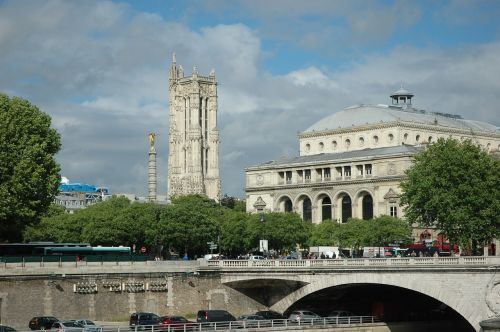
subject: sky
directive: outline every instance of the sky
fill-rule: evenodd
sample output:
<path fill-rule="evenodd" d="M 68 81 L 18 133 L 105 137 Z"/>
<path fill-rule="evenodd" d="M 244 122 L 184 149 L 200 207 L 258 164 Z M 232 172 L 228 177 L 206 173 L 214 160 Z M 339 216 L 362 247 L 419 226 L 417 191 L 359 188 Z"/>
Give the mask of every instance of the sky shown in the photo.
<path fill-rule="evenodd" d="M 52 125 L 61 134 L 62 147 L 56 157 L 61 166 L 61 175 L 76 183 L 87 183 L 108 187 L 111 193 L 133 193 L 139 196 L 147 196 L 148 132 L 157 132 L 158 195 L 167 193 L 168 126 L 168 71 L 174 51 L 178 62 L 189 76 L 195 65 L 202 76 L 214 69 L 218 83 L 218 124 L 220 132 L 220 171 L 223 194 L 245 198 L 245 168 L 285 156 L 298 156 L 298 133 L 325 117 L 353 104 L 390 104 L 389 95 L 402 85 L 415 94 L 413 105 L 426 110 L 458 114 L 465 118 L 500 125 L 500 1 L 492 0 L 369 1 L 365 0 L 254 0 L 169 1 L 165 0 L 124 1 L 0 0 L 0 92 L 27 99 L 52 117 Z"/>

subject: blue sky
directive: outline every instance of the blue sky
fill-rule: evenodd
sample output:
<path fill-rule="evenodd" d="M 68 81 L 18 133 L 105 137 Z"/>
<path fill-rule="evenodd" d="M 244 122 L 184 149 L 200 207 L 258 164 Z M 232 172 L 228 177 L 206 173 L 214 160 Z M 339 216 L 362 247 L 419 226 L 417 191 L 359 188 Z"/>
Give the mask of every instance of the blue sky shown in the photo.
<path fill-rule="evenodd" d="M 145 196 L 147 187 L 147 132 L 158 132 L 159 193 L 165 193 L 168 149 L 168 69 L 173 51 L 188 75 L 196 65 L 202 75 L 215 68 L 219 87 L 219 123 L 221 134 L 220 158 L 223 193 L 244 197 L 244 168 L 285 155 L 292 156 L 298 153 L 297 134 L 322 118 L 347 106 L 359 103 L 388 103 L 388 94 L 398 89 L 401 82 L 415 94 L 414 104 L 423 109 L 458 114 L 466 118 L 500 125 L 500 55 L 500 1 L 449 1 L 398 1 L 332 0 L 298 1 L 291 0 L 131 1 L 0 0 L 0 92 L 29 99 L 52 117 L 54 126 L 62 135 L 63 148 L 57 157 L 64 175 L 72 181 L 108 186 L 113 193 L 134 193 Z"/>

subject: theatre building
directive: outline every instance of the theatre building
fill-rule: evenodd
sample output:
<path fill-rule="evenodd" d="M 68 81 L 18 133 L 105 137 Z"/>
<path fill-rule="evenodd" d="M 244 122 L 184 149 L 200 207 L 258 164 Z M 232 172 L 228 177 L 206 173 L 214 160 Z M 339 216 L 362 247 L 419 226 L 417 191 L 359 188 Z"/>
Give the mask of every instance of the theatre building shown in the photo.
<path fill-rule="evenodd" d="M 413 155 L 439 138 L 471 139 L 492 153 L 500 151 L 500 130 L 494 125 L 478 121 L 466 120 L 457 115 L 426 111 L 413 107 L 412 102 L 413 94 L 402 88 L 390 96 L 391 105 L 355 105 L 332 114 L 314 124 L 298 135 L 299 141 L 299 156 L 272 160 L 259 165 L 246 168 L 246 207 L 248 212 L 257 213 L 281 211 L 298 213 L 303 219 L 316 223 L 330 218 L 344 224 L 350 217 L 368 219 L 382 215 L 388 215 L 404 218 L 399 199 L 401 191 L 399 184 L 405 177 L 404 171 L 411 165 Z"/>

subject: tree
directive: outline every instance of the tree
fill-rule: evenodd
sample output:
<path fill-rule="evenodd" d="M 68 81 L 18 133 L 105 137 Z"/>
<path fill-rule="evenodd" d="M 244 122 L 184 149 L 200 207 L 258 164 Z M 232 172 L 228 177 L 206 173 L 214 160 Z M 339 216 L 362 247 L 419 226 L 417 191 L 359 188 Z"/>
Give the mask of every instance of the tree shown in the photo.
<path fill-rule="evenodd" d="M 425 227 L 436 227 L 444 232 L 451 242 L 460 244 L 464 248 L 475 249 L 476 244 L 482 244 L 499 235 L 500 217 L 500 161 L 493 158 L 479 146 L 468 140 L 462 142 L 450 138 L 439 140 L 414 157 L 414 162 L 406 172 L 407 179 L 401 183 L 402 192 L 401 203 L 406 205 L 404 209 L 406 218 L 410 223 Z"/>
<path fill-rule="evenodd" d="M 26 226 L 37 223 L 46 212 L 58 191 L 58 186 L 60 182 L 60 167 L 56 162 L 54 156 L 60 149 L 60 137 L 56 130 L 51 127 L 51 118 L 26 100 L 16 97 L 12 98 L 0 93 L 0 241 L 19 241 Z"/>
<path fill-rule="evenodd" d="M 156 227 L 156 232 L 161 243 L 180 254 L 188 253 L 188 256 L 201 255 L 207 251 L 207 242 L 211 241 L 216 242 L 220 229 L 218 218 L 220 218 L 220 206 L 214 201 L 205 196 L 197 195 L 187 195 L 172 198 L 172 204 L 166 206 L 160 216 L 160 220 Z"/>
<path fill-rule="evenodd" d="M 260 221 L 260 216 L 256 214 L 252 215 L 251 218 L 255 223 L 257 219 L 261 225 L 260 230 L 261 239 L 267 239 L 268 243 L 269 249 L 282 250 L 280 249 L 292 250 L 296 249 L 297 245 L 302 246 L 307 242 L 312 227 L 310 222 L 303 221 L 298 214 L 292 213 L 267 213 L 265 217 L 264 221 Z"/>

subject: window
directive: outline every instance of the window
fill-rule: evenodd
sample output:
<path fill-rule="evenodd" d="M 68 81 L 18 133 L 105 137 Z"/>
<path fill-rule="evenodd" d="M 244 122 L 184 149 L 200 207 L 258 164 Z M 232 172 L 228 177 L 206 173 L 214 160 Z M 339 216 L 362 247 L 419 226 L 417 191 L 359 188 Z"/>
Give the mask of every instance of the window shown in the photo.
<path fill-rule="evenodd" d="M 278 184 L 283 184 L 284 182 L 285 172 L 278 172 Z"/>
<path fill-rule="evenodd" d="M 404 136 L 404 141 L 406 142 L 408 138 L 408 133 L 405 133 Z"/>
<path fill-rule="evenodd" d="M 292 173 L 291 171 L 287 171 L 286 174 L 286 182 L 287 184 L 291 184 L 292 182 Z"/>
<path fill-rule="evenodd" d="M 345 166 L 344 169 L 344 176 L 346 177 L 350 177 L 351 175 L 351 167 L 349 166 Z"/>
<path fill-rule="evenodd" d="M 330 168 L 324 168 L 324 175 L 325 179 L 330 179 L 331 175 L 330 174 Z"/>
<path fill-rule="evenodd" d="M 391 142 L 394 140 L 394 136 L 391 132 L 388 136 L 388 141 Z"/>
<path fill-rule="evenodd" d="M 365 138 L 361 137 L 359 139 L 359 146 L 364 146 L 364 139 Z"/>
<path fill-rule="evenodd" d="M 390 206 L 389 209 L 389 213 L 391 217 L 393 217 L 397 218 L 398 216 L 397 210 L 397 206 Z"/>
<path fill-rule="evenodd" d="M 305 170 L 304 172 L 305 182 L 310 182 L 311 178 L 311 170 Z"/>
<path fill-rule="evenodd" d="M 346 149 L 347 147 L 348 149 L 351 143 L 350 139 L 346 139 L 345 142 Z"/>
<path fill-rule="evenodd" d="M 377 144 L 378 142 L 378 137 L 379 136 L 375 135 L 374 134 L 373 139 L 374 144 Z"/>
<path fill-rule="evenodd" d="M 310 145 L 308 142 L 305 146 L 306 153 L 307 152 L 311 151 L 310 150 Z"/>
<path fill-rule="evenodd" d="M 372 165 L 370 164 L 365 164 L 365 172 L 367 176 L 372 175 Z"/>
<path fill-rule="evenodd" d="M 336 150 L 337 148 L 337 141 L 333 140 L 335 141 L 332 141 L 332 146 L 333 150 Z"/>
<path fill-rule="evenodd" d="M 319 144 L 319 149 L 321 152 L 324 148 L 324 144 L 325 143 L 321 142 Z"/>
<path fill-rule="evenodd" d="M 418 142 L 420 141 L 420 135 L 416 135 L 415 141 Z"/>
<path fill-rule="evenodd" d="M 431 137 L 433 136 L 429 136 L 428 139 L 428 143 L 431 143 L 433 138 Z"/>

